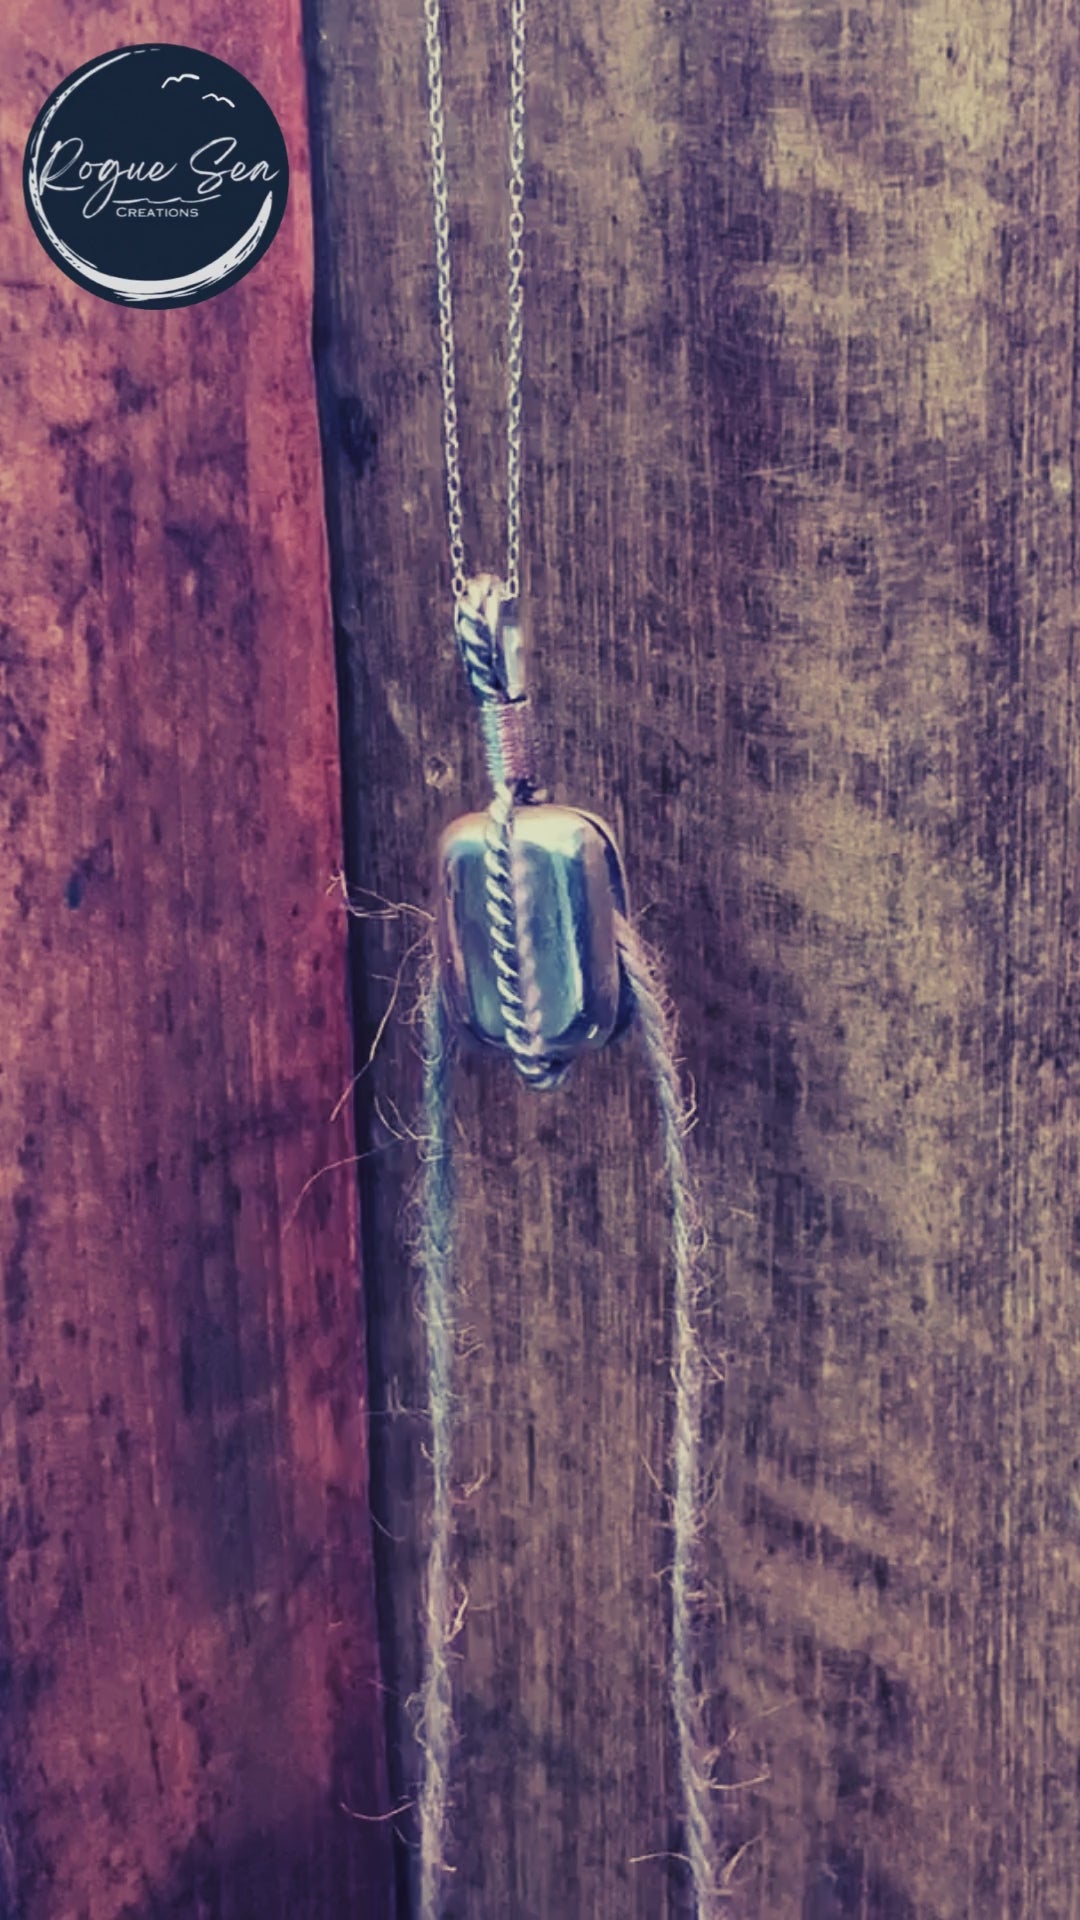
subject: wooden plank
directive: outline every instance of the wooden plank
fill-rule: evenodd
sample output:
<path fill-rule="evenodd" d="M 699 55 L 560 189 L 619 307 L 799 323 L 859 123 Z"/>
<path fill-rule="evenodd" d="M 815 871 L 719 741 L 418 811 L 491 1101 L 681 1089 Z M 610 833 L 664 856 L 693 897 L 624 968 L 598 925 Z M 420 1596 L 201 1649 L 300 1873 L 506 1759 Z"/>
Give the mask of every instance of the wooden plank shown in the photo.
<path fill-rule="evenodd" d="M 5 14 L 2 356 L 5 431 L 0 646 L 4 886 L 0 961 L 5 1319 L 0 1364 L 3 1553 L 0 1565 L 0 1909 L 8 1920 L 111 1920 L 152 1914 L 309 1917 L 390 1911 L 386 1828 L 348 1818 L 387 1808 L 370 1542 L 364 1369 L 350 1110 L 334 1111 L 351 1069 L 342 912 L 328 888 L 341 857 L 337 716 L 310 343 L 311 227 L 299 7 L 152 7 L 123 21 L 112 7 L 36 1 Z M 127 312 L 82 293 L 54 270 L 31 233 L 20 198 L 21 149 L 37 107 L 65 72 L 127 36 L 205 45 L 249 74 L 281 119 L 293 167 L 290 205 L 271 254 L 242 284 L 212 302 L 174 313 Z"/>
<path fill-rule="evenodd" d="M 525 569 L 556 788 L 616 822 L 645 926 L 667 949 L 699 1106 L 694 1142 L 711 1229 L 716 1309 L 707 1334 L 728 1381 L 710 1405 L 705 1670 L 712 1689 L 734 1912 L 777 1920 L 932 1920 L 1080 1912 L 1076 1784 L 1080 1739 L 1075 1428 L 1078 934 L 1075 693 L 1078 56 L 1076 14 L 1062 5 L 835 4 L 579 8 L 555 2 L 530 20 Z M 496 1064 L 462 1071 L 464 1363 L 458 1565 L 473 1602 L 461 1643 L 452 1915 L 659 1915 L 679 1911 L 677 1802 L 666 1718 L 661 1473 L 670 1412 L 668 1270 L 655 1132 L 640 1060 L 628 1045 L 549 1098 L 530 1097 Z M 475 730 L 449 640 L 419 7 L 314 0 L 312 33 L 322 361 L 355 879 L 387 899 L 431 906 L 430 854 L 439 827 L 484 794 Z M 413 1156 L 379 1118 L 416 1109 L 414 1036 L 390 1027 L 364 1085 L 374 1157 L 364 1170 L 378 1421 L 389 1673 L 398 1701 L 398 1790 L 417 1763 L 400 1707 L 419 1676 L 417 1598 L 425 1520 L 422 1346 L 402 1250 L 399 1201 Z M 446 78 L 468 549 L 474 567 L 501 564 L 503 12 L 455 7 Z M 384 1013 L 405 930 L 373 919 L 358 940 L 369 1036 Z"/>

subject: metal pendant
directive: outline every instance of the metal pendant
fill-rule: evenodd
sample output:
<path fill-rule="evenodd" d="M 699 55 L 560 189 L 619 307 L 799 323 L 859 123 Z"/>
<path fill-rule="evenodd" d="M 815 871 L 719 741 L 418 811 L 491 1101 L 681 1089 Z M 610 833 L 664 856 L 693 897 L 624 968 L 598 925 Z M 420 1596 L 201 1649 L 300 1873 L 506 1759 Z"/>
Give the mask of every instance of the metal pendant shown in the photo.
<path fill-rule="evenodd" d="M 556 1086 L 579 1053 L 604 1046 L 628 1024 L 632 1005 L 618 950 L 616 916 L 627 913 L 627 891 L 622 862 L 609 827 L 588 812 L 547 802 L 538 785 L 517 610 L 491 575 L 470 583 L 457 610 L 455 632 L 470 684 L 481 709 L 488 763 L 495 795 L 487 813 L 468 814 L 445 830 L 439 845 L 438 947 L 448 1002 L 461 1027 L 478 1040 L 509 1052 L 525 1081 L 537 1088 Z"/>
<path fill-rule="evenodd" d="M 615 911 L 626 912 L 626 887 L 620 858 L 606 825 L 586 813 L 568 807 L 534 803 L 521 806 L 513 815 L 511 861 L 516 869 L 516 943 L 530 956 L 539 1052 L 566 1062 L 582 1051 L 605 1045 L 628 1020 L 615 932 Z M 475 812 L 454 822 L 441 837 L 439 852 L 441 883 L 439 910 L 440 959 L 453 1010 L 462 1025 L 478 1039 L 497 1046 L 508 1046 L 506 1016 L 497 951 L 492 943 L 489 920 L 490 816 Z"/>

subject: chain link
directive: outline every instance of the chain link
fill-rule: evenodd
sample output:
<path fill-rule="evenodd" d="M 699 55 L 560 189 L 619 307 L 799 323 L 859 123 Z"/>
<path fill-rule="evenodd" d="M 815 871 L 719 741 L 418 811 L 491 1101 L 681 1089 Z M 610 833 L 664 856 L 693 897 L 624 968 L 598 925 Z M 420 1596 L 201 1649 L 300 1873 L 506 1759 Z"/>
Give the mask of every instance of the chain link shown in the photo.
<path fill-rule="evenodd" d="M 520 524 L 523 342 L 523 266 L 525 134 L 525 0 L 511 0 L 511 88 L 509 158 L 509 276 L 507 391 L 507 583 L 509 598 L 517 599 L 520 589 Z"/>
<path fill-rule="evenodd" d="M 462 600 L 466 586 L 455 362 L 455 349 L 440 28 L 440 0 L 424 0 L 425 43 L 427 52 L 432 192 L 433 200 L 449 547 L 454 601 Z M 516 599 L 520 590 L 520 527 L 523 343 L 523 268 L 525 132 L 525 0 L 510 0 L 509 220 L 507 386 L 507 593 Z"/>

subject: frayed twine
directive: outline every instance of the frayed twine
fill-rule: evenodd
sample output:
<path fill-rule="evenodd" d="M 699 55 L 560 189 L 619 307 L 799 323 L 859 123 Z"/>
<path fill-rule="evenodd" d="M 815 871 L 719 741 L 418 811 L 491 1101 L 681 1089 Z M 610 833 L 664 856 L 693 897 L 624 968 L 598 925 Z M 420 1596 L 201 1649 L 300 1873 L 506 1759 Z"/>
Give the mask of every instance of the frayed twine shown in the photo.
<path fill-rule="evenodd" d="M 453 1500 L 451 1487 L 453 1366 L 455 1337 L 451 1267 L 454 1188 L 450 1148 L 452 1034 L 433 955 L 423 991 L 423 1128 L 426 1144 L 422 1178 L 418 1254 L 424 1277 L 432 1468 L 434 1487 L 425 1605 L 426 1658 L 416 1734 L 424 1755 L 424 1774 L 419 1799 L 421 1920 L 437 1920 L 443 1874 L 450 1764 L 454 1735 L 452 1688 L 449 1650 L 464 1625 L 468 1594 L 455 1592 L 451 1576 Z"/>
<path fill-rule="evenodd" d="M 617 916 L 617 944 L 632 994 L 658 1104 L 664 1165 L 670 1194 L 674 1292 L 674 1429 L 671 1458 L 673 1531 L 671 1698 L 678 1749 L 687 1852 L 698 1920 L 716 1920 L 729 1900 L 732 1860 L 723 1867 L 712 1828 L 710 1799 L 718 1790 L 711 1777 L 714 1760 L 703 1733 L 703 1700 L 693 1682 L 693 1607 L 700 1594 L 692 1582 L 694 1550 L 702 1525 L 700 1437 L 706 1379 L 716 1379 L 719 1371 L 705 1356 L 696 1325 L 705 1239 L 684 1144 L 696 1115 L 680 1084 L 675 1015 L 655 956 L 625 917 Z M 445 1860 L 450 1768 L 454 1737 L 450 1649 L 464 1622 L 468 1596 L 455 1593 L 450 1567 L 453 1498 L 451 1484 L 454 1328 L 452 1278 L 454 1184 L 450 1154 L 452 1034 L 433 956 L 429 958 L 421 1006 L 424 1033 L 423 1158 L 416 1251 L 424 1275 L 434 1493 L 426 1595 L 426 1662 L 416 1727 L 425 1762 L 420 1799 L 420 1920 L 438 1920 Z"/>
<path fill-rule="evenodd" d="M 687 1849 L 699 1920 L 713 1920 L 729 1897 L 711 1819 L 711 1759 L 703 1728 L 703 1701 L 693 1683 L 693 1548 L 700 1533 L 701 1437 L 706 1361 L 696 1325 L 702 1285 L 700 1263 L 706 1242 L 684 1144 L 693 1121 L 693 1109 L 683 1095 L 679 1079 L 676 1018 L 656 957 L 630 923 L 619 915 L 616 931 L 620 956 L 633 993 L 637 1025 L 641 1031 L 659 1108 L 664 1163 L 670 1191 L 672 1252 L 674 1268 L 674 1352 L 675 1412 L 671 1462 L 673 1554 L 671 1573 L 672 1612 L 671 1699 L 677 1738 Z"/>
<path fill-rule="evenodd" d="M 454 1362 L 463 1332 L 455 1323 L 452 1269 L 455 1190 L 451 1145 L 454 1036 L 439 979 L 430 916 L 412 905 L 369 894 L 370 906 L 355 902 L 339 878 L 335 880 L 351 917 L 390 921 L 414 912 L 425 924 L 399 962 L 367 1059 L 340 1096 L 335 1118 L 371 1065 L 400 1002 L 407 967 L 418 956 L 419 992 L 408 1018 L 422 1029 L 423 1114 L 418 1130 L 378 1114 L 392 1141 L 410 1138 L 420 1151 L 413 1250 L 424 1280 L 423 1318 L 426 1338 L 433 1503 L 425 1599 L 425 1666 L 421 1688 L 410 1703 L 425 1767 L 418 1799 L 421 1920 L 438 1920 L 444 1875 L 453 1870 L 445 1858 L 453 1740 L 452 1649 L 464 1626 L 469 1597 L 454 1582 L 451 1564 L 455 1495 L 451 1479 L 454 1414 Z M 694 1550 L 703 1525 L 701 1430 L 706 1383 L 723 1377 L 703 1349 L 697 1326 L 706 1240 L 687 1160 L 686 1141 L 696 1119 L 694 1098 L 681 1088 L 676 1015 L 656 956 L 629 921 L 617 915 L 617 944 L 631 991 L 658 1104 L 663 1161 L 670 1197 L 674 1295 L 673 1379 L 675 1404 L 671 1452 L 672 1604 L 671 1703 L 677 1740 L 687 1851 L 698 1920 L 717 1920 L 730 1899 L 731 1872 L 745 1849 L 723 1866 L 712 1830 L 710 1801 L 721 1789 L 712 1777 L 716 1756 L 703 1736 L 704 1701 L 693 1681 L 694 1606 L 703 1596 L 693 1580 Z M 289 1223 L 310 1187 L 330 1166 L 307 1181 Z M 334 1166 L 369 1157 L 360 1153 Z"/>

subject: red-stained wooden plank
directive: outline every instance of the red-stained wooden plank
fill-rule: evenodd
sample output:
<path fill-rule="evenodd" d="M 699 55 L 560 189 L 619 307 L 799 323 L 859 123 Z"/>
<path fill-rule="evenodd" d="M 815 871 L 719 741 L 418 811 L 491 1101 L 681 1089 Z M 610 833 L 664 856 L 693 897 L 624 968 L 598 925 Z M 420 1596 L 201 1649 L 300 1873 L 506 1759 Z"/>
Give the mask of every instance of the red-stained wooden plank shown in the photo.
<path fill-rule="evenodd" d="M 376 1916 L 390 1911 L 387 1826 L 349 1819 L 387 1808 L 367 1494 L 368 1461 L 354 1170 L 340 1163 L 300 1198 L 311 1175 L 354 1154 L 349 1105 L 334 1111 L 352 1066 L 342 916 L 328 885 L 340 860 L 340 776 L 319 457 L 310 360 L 311 230 L 299 5 L 113 7 L 21 0 L 5 21 L 0 354 L 5 453 L 0 471 L 0 1024 L 4 1315 L 0 1331 L 0 1911 L 29 1920 L 150 1914 Z M 237 288 L 176 313 L 131 313 L 80 292 L 52 266 L 32 235 L 21 203 L 21 150 L 36 109 L 65 72 L 110 46 L 157 38 L 195 45 L 234 63 L 262 89 L 283 124 L 292 166 L 290 206 L 271 252 Z"/>

